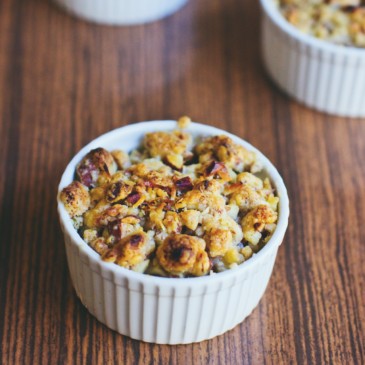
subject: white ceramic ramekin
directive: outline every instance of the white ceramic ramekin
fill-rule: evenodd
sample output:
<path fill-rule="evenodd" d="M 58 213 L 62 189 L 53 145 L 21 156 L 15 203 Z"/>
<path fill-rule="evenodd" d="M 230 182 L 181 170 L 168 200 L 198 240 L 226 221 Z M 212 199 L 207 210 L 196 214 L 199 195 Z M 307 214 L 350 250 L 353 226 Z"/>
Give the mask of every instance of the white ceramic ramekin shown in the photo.
<path fill-rule="evenodd" d="M 88 21 L 112 25 L 129 25 L 146 23 L 160 19 L 173 13 L 183 6 L 188 0 L 56 0 L 54 1 L 73 14 Z"/>
<path fill-rule="evenodd" d="M 236 268 L 225 272 L 205 277 L 180 279 L 156 277 L 134 272 L 111 263 L 103 262 L 98 254 L 89 247 L 77 233 L 62 203 L 58 199 L 58 210 L 62 229 L 64 234 L 68 263 L 72 281 L 78 296 L 91 313 L 102 323 L 122 334 L 143 341 L 164 344 L 180 344 L 197 342 L 211 338 L 230 330 L 251 313 L 258 303 L 264 292 L 270 278 L 278 248 L 282 241 L 288 224 L 289 206 L 287 192 L 282 179 L 275 168 L 266 157 L 248 143 L 237 137 L 219 129 L 193 122 L 187 131 L 194 136 L 205 136 L 221 134 L 229 135 L 235 142 L 257 152 L 264 166 L 265 171 L 275 186 L 280 199 L 278 224 L 273 236 L 264 248 L 249 260 Z M 59 186 L 59 192 L 73 180 L 76 166 L 85 154 L 95 147 L 103 147 L 109 150 L 119 148 L 129 151 L 138 146 L 146 132 L 162 130 L 173 130 L 176 126 L 176 121 L 154 121 L 129 125 L 112 131 L 96 139 L 83 148 L 69 163 L 61 179 Z"/>
<path fill-rule="evenodd" d="M 365 117 L 365 49 L 335 45 L 330 43 L 302 33 L 288 22 L 280 13 L 273 0 L 260 0 L 262 11 L 262 52 L 264 63 L 268 73 L 281 89 L 297 100 L 314 109 L 334 115 L 354 117 Z"/>

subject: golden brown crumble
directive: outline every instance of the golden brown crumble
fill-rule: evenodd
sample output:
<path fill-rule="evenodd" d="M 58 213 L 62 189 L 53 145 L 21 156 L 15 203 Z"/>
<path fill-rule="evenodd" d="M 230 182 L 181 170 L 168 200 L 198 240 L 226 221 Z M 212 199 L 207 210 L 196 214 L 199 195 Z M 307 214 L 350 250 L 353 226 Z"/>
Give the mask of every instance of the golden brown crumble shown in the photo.
<path fill-rule="evenodd" d="M 254 152 L 249 151 L 225 135 L 198 138 L 193 142 L 192 136 L 182 129 L 188 127 L 191 119 L 184 117 L 179 120 L 178 129 L 172 132 L 161 132 L 147 133 L 140 148 L 129 153 L 120 150 L 109 152 L 100 147 L 89 152 L 76 167 L 77 180 L 62 190 L 60 198 L 84 240 L 99 254 L 104 261 L 111 262 L 132 270 L 167 277 L 181 277 L 200 276 L 233 268 L 247 260 L 267 242 L 275 230 L 278 214 L 278 198 L 268 178 L 262 178 L 261 165 Z"/>
<path fill-rule="evenodd" d="M 303 32 L 320 39 L 326 40 L 336 44 L 359 47 L 365 47 L 365 2 L 358 0 L 333 0 L 329 1 L 319 0 L 276 0 L 281 12 L 289 22 Z"/>

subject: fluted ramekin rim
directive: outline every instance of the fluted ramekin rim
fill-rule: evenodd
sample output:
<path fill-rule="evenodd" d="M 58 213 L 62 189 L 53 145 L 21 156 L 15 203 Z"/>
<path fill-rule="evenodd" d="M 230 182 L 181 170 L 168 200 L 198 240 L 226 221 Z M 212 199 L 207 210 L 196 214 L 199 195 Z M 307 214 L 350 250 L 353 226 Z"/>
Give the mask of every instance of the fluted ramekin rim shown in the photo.
<path fill-rule="evenodd" d="M 296 40 L 314 48 L 319 49 L 325 50 L 332 53 L 339 54 L 343 54 L 364 57 L 365 59 L 365 49 L 355 47 L 338 45 L 328 41 L 322 40 L 310 35 L 306 34 L 302 32 L 294 26 L 287 21 L 276 6 L 273 0 L 260 0 L 261 6 L 264 11 L 269 18 L 284 32 Z"/>
<path fill-rule="evenodd" d="M 243 272 L 249 271 L 251 267 L 258 265 L 282 243 L 288 225 L 289 211 L 289 200 L 286 188 L 282 178 L 277 170 L 267 157 L 249 143 L 239 137 L 218 128 L 198 123 L 193 122 L 187 131 L 193 130 L 207 136 L 209 135 L 224 134 L 230 137 L 236 142 L 251 150 L 256 152 L 268 175 L 275 186 L 280 199 L 279 206 L 279 214 L 277 226 L 273 235 L 268 242 L 262 249 L 246 262 L 233 269 L 207 276 L 190 278 L 171 278 L 159 277 L 136 272 L 122 267 L 115 264 L 102 261 L 99 254 L 92 249 L 81 237 L 73 226 L 72 221 L 59 198 L 59 194 L 62 189 L 72 181 L 68 176 L 73 176 L 77 163 L 92 149 L 97 147 L 101 141 L 107 139 L 117 133 L 127 132 L 132 133 L 134 132 L 142 136 L 146 130 L 150 129 L 157 130 L 171 130 L 176 128 L 176 121 L 170 120 L 159 120 L 134 123 L 113 130 L 101 135 L 83 147 L 72 159 L 67 166 L 62 176 L 59 184 L 57 197 L 59 218 L 61 223 L 71 239 L 71 243 L 78 249 L 80 254 L 86 255 L 91 264 L 97 265 L 105 273 L 111 273 L 122 278 L 127 278 L 145 284 L 151 284 L 163 287 L 185 288 L 190 287 L 228 280 L 237 275 L 243 275 Z M 163 122 L 163 128 L 160 127 Z"/>

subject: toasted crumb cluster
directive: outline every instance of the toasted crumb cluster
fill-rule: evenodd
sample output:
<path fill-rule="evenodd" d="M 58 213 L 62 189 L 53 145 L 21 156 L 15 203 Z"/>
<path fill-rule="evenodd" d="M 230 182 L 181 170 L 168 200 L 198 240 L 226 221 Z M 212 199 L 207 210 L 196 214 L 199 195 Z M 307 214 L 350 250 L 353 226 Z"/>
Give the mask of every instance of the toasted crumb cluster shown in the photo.
<path fill-rule="evenodd" d="M 233 268 L 247 260 L 264 246 L 275 230 L 278 217 L 278 198 L 268 178 L 263 178 L 262 167 L 255 154 L 239 145 L 225 135 L 212 136 L 195 140 L 183 129 L 188 127 L 190 121 L 186 116 L 179 120 L 177 131 L 147 133 L 140 148 L 129 153 L 120 150 L 109 152 L 101 147 L 89 152 L 78 165 L 76 171 L 76 180 L 62 190 L 60 198 L 83 239 L 105 260 L 135 271 L 166 277 L 193 277 L 207 275 Z"/>
<path fill-rule="evenodd" d="M 318 38 L 342 45 L 358 47 L 365 47 L 365 2 L 360 0 L 275 0 L 285 18 L 296 27 L 303 32 Z"/>

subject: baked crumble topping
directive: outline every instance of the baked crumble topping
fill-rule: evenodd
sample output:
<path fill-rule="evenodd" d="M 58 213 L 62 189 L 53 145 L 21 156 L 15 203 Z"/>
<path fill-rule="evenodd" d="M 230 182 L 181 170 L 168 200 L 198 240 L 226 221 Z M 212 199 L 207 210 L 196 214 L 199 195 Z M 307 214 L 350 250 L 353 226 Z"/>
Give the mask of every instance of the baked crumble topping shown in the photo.
<path fill-rule="evenodd" d="M 146 133 L 141 147 L 128 153 L 122 150 L 108 151 L 102 148 L 91 150 L 76 167 L 75 180 L 61 191 L 60 198 L 80 235 L 104 260 L 138 272 L 167 277 L 193 277 L 207 275 L 233 268 L 247 260 L 267 243 L 275 230 L 278 217 L 278 198 L 270 181 L 262 171 L 262 167 L 254 152 L 249 151 L 225 135 L 220 135 L 195 139 L 185 130 L 189 125 L 191 119 L 184 117 L 179 120 L 176 131 Z"/>
<path fill-rule="evenodd" d="M 317 38 L 341 45 L 357 47 L 365 47 L 365 1 L 357 0 L 284 0 L 275 0 L 282 14 L 290 23 L 303 32 Z"/>

